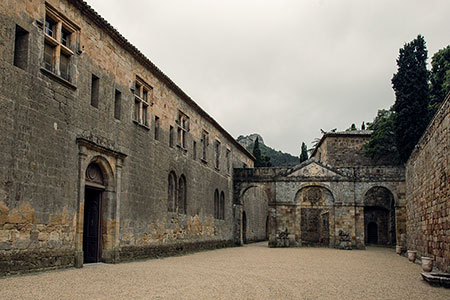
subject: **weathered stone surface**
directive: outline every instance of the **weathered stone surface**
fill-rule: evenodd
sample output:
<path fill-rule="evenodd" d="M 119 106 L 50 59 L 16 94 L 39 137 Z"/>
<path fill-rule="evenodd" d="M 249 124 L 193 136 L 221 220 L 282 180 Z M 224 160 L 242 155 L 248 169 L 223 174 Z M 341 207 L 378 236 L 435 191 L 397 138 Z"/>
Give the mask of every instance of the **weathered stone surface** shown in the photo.
<path fill-rule="evenodd" d="M 392 245 L 399 243 L 405 232 L 405 218 L 404 214 L 405 196 L 404 167 L 395 166 L 363 165 L 364 158 L 358 159 L 362 154 L 362 142 L 354 143 L 355 136 L 339 136 L 342 145 L 352 144 L 346 152 L 352 152 L 350 166 L 331 166 L 313 158 L 293 168 L 235 169 L 235 203 L 245 206 L 245 196 L 248 190 L 257 188 L 265 192 L 268 199 L 268 230 L 270 247 L 285 246 L 285 242 L 279 238 L 280 233 L 288 231 L 292 237 L 289 242 L 289 246 L 327 246 L 345 249 L 354 248 L 362 249 L 369 243 Z M 252 203 L 253 209 L 265 210 L 266 202 L 262 196 Z M 330 157 L 323 148 L 324 157 Z M 363 166 L 353 166 L 359 162 Z M 363 140 L 367 140 L 367 136 L 363 135 Z"/>
<path fill-rule="evenodd" d="M 435 267 L 445 272 L 450 272 L 450 159 L 450 94 L 444 102 L 432 121 L 411 155 L 406 166 L 407 197 L 406 214 L 406 245 L 409 250 L 416 250 L 420 256 L 433 256 Z"/>
<path fill-rule="evenodd" d="M 128 255 L 124 249 L 165 247 L 167 245 L 226 244 L 235 239 L 232 181 L 233 167 L 253 166 L 253 157 L 174 83 L 83 2 L 78 0 L 18 1 L 0 1 L 0 145 L 0 264 L 0 274 L 69 266 L 82 265 L 85 202 L 86 170 L 91 163 L 100 167 L 104 182 L 101 209 L 101 260 L 112 262 Z M 52 71 L 44 68 L 44 44 L 46 39 L 43 26 L 46 15 L 73 31 L 68 45 L 70 55 L 68 76 L 63 79 L 58 62 L 61 55 L 54 47 Z M 186 181 L 186 211 L 168 212 L 168 173 L 173 171 L 178 181 L 182 176 Z M 136 81 L 144 82 L 148 91 L 146 121 L 143 107 L 138 122 L 135 118 Z M 213 219 L 215 188 L 225 195 L 224 220 Z M 98 103 L 93 105 L 91 94 L 93 74 L 98 80 Z M 27 44 L 15 43 L 16 31 L 19 27 L 27 32 Z M 181 139 L 180 115 L 188 118 L 188 125 L 184 124 L 184 144 Z M 119 92 L 120 116 L 115 117 L 117 92 Z M 21 55 L 21 63 L 14 65 L 16 54 Z M 51 43 L 59 43 L 60 38 L 56 37 Z M 207 138 L 202 140 L 202 133 L 207 133 Z M 213 147 L 219 145 L 217 154 Z M 11 256 L 14 264 L 7 261 Z"/>

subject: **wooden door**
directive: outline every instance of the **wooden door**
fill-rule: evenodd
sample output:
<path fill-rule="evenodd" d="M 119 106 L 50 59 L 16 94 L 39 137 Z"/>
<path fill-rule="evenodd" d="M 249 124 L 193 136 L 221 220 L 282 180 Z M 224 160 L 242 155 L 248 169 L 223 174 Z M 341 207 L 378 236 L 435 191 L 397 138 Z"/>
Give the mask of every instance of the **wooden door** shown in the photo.
<path fill-rule="evenodd" d="M 85 192 L 84 222 L 83 243 L 84 263 L 90 263 L 99 262 L 101 255 L 101 201 L 102 191 L 97 189 L 86 187 Z"/>

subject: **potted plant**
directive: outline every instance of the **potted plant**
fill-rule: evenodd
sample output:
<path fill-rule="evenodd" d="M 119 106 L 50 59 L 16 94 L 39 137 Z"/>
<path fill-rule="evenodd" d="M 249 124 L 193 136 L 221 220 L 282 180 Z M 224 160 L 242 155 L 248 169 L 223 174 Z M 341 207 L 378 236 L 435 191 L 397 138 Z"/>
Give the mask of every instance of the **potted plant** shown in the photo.
<path fill-rule="evenodd" d="M 422 267 L 424 272 L 431 272 L 433 268 L 433 257 L 429 257 L 423 256 L 421 257 L 422 263 Z"/>
<path fill-rule="evenodd" d="M 407 252 L 409 261 L 412 262 L 414 262 L 416 258 L 417 252 L 418 251 L 412 250 L 408 250 Z"/>

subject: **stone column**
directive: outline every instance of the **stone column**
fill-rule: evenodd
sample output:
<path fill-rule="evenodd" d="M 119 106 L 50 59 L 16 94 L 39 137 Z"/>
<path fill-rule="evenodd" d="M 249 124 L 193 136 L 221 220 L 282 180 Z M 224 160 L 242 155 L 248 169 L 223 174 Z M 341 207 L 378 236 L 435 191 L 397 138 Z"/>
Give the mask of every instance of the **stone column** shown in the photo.
<path fill-rule="evenodd" d="M 82 145 L 79 145 L 78 168 L 78 186 L 77 209 L 77 213 L 75 217 L 76 218 L 75 222 L 76 226 L 75 231 L 75 267 L 79 268 L 83 267 L 84 256 L 83 255 L 83 237 L 84 209 L 85 187 L 85 173 L 87 157 L 86 147 Z"/>
<path fill-rule="evenodd" d="M 120 259 L 120 215 L 121 193 L 121 181 L 122 165 L 123 161 L 122 158 L 117 158 L 116 163 L 116 184 L 115 182 L 116 188 L 115 195 L 116 199 L 115 216 L 115 231 L 113 250 L 113 263 L 118 263 Z"/>

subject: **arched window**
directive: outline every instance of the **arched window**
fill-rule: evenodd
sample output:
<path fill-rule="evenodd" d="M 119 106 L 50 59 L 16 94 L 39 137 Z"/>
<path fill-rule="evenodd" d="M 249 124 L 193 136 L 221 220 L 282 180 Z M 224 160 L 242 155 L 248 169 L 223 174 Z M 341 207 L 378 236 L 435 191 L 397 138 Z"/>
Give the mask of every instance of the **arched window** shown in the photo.
<path fill-rule="evenodd" d="M 216 189 L 214 193 L 214 218 L 219 219 L 219 191 Z"/>
<path fill-rule="evenodd" d="M 223 220 L 225 219 L 225 211 L 224 213 L 225 205 L 225 196 L 223 190 L 220 195 L 219 210 L 219 218 Z"/>
<path fill-rule="evenodd" d="M 184 175 L 181 175 L 179 179 L 178 188 L 178 195 L 177 208 L 178 212 L 182 214 L 186 214 L 186 180 Z"/>
<path fill-rule="evenodd" d="M 171 212 L 175 212 L 176 210 L 176 196 L 177 186 L 176 175 L 173 171 L 169 173 L 168 182 L 168 211 Z"/>

